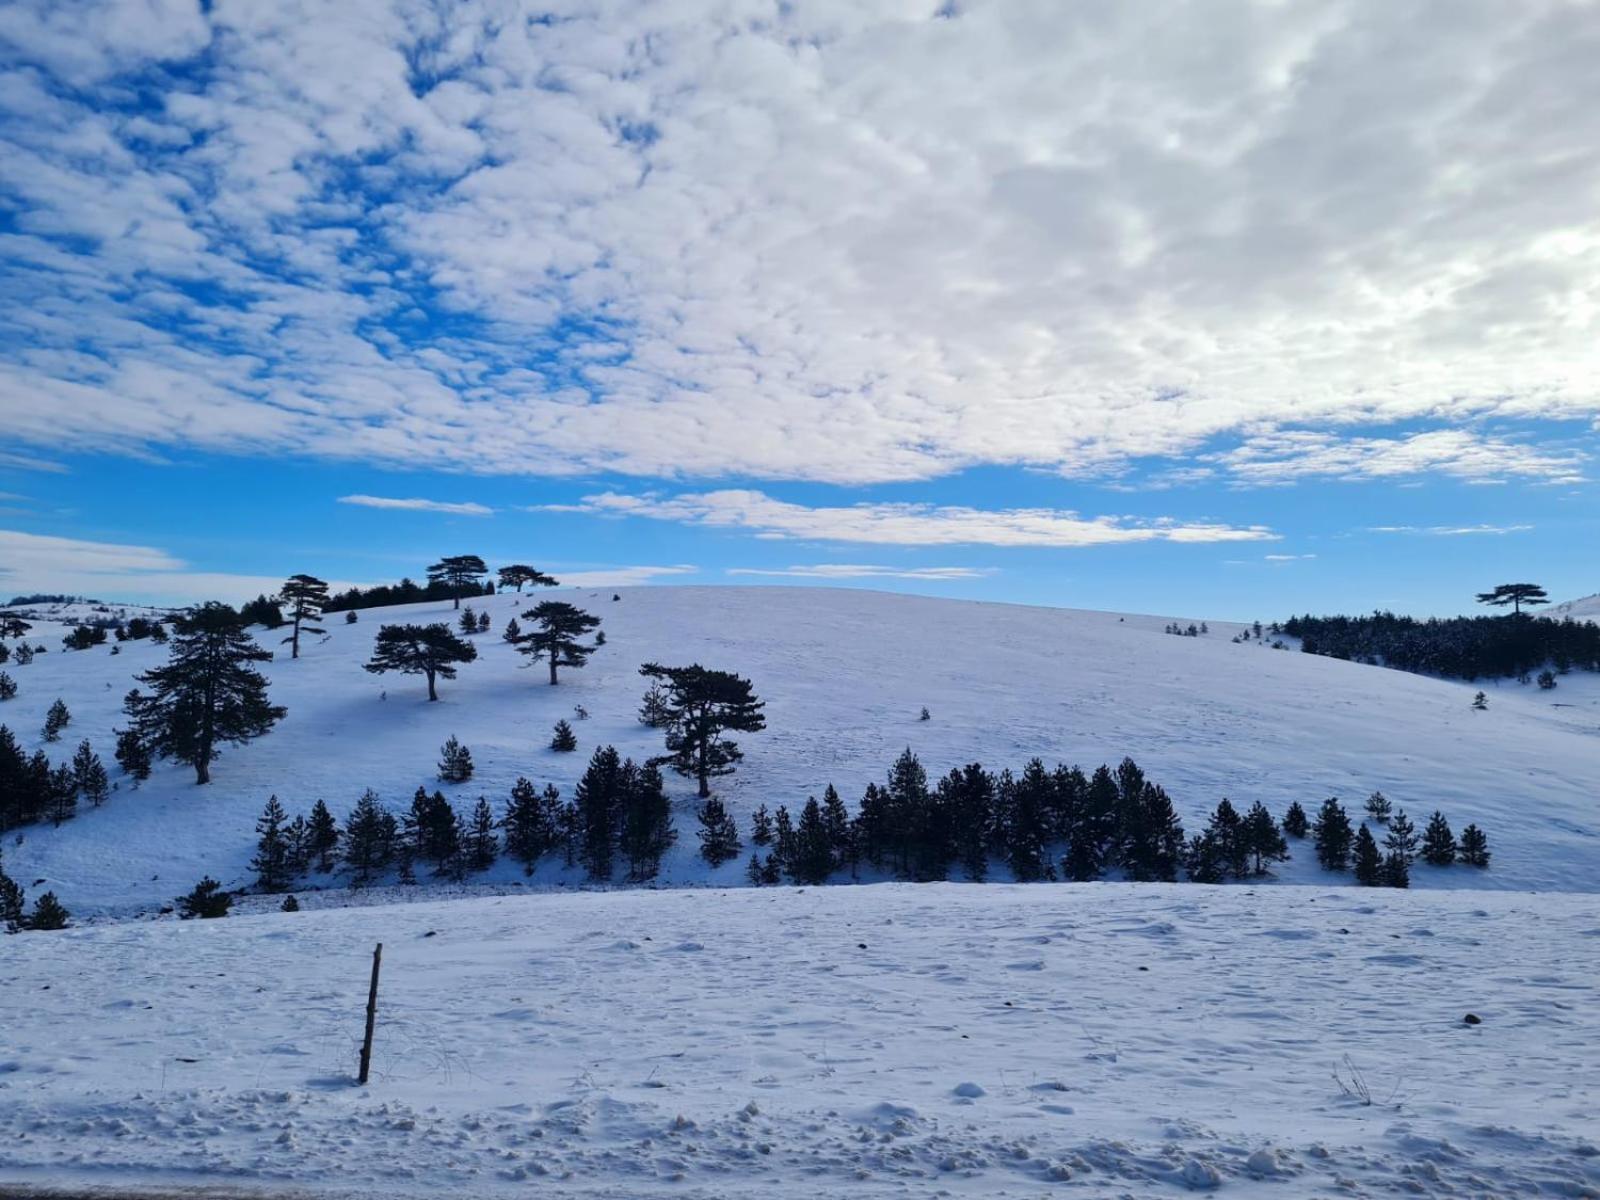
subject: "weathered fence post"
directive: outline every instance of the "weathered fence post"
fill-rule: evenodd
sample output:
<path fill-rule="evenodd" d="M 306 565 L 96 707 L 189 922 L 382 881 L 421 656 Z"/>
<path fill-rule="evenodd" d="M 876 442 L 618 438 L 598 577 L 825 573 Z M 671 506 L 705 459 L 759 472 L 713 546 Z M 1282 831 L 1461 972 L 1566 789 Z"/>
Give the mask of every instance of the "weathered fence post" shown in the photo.
<path fill-rule="evenodd" d="M 364 1085 L 368 1082 L 376 1013 L 382 949 L 382 943 L 377 943 L 373 955 L 369 995 L 366 1013 L 365 1032 L 360 1057 L 358 1084 Z"/>

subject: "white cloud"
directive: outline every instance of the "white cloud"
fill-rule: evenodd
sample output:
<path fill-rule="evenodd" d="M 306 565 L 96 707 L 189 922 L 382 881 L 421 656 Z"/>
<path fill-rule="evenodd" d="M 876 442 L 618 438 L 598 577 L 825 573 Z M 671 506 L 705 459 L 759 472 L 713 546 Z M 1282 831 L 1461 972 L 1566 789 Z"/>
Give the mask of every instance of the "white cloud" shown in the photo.
<path fill-rule="evenodd" d="M 484 516 L 494 514 L 492 508 L 473 502 L 448 502 L 417 498 L 390 498 L 359 494 L 338 497 L 338 503 L 378 509 L 422 511 L 450 514 Z"/>
<path fill-rule="evenodd" d="M 0 49 L 36 65 L 0 84 L 0 193 L 12 218 L 0 240 L 0 440 L 66 450 L 187 446 L 489 472 L 908 480 L 988 462 L 1097 473 L 1133 455 L 1189 456 L 1217 436 L 1312 428 L 1337 446 L 1350 425 L 1550 417 L 1592 421 L 1600 411 L 1600 107 L 1593 102 L 1594 12 L 1567 0 L 1450 7 L 1329 0 L 1088 6 L 1038 0 L 962 6 L 954 20 L 910 0 L 774 5 L 768 0 L 560 0 L 558 20 L 524 20 L 503 0 L 433 6 L 365 0 L 212 5 L 102 0 L 89 16 L 46 0 L 15 0 L 0 10 Z M 1346 466 L 1326 447 L 1323 470 L 1242 458 L 1235 473 L 1261 483 L 1313 474 L 1393 476 L 1380 456 Z M 185 68 L 159 106 L 129 116 L 125 98 L 163 85 L 154 65 Z M 1530 464 L 1494 478 L 1570 477 L 1576 470 Z M 1451 472 L 1458 459 L 1421 457 L 1407 470 Z"/>
<path fill-rule="evenodd" d="M 557 571 L 560 583 L 567 587 L 625 586 L 647 584 L 656 580 L 697 574 L 700 568 L 687 564 L 670 565 L 643 565 L 602 567 L 573 571 Z"/>
<path fill-rule="evenodd" d="M 785 577 L 833 580 L 856 579 L 890 579 L 920 581 L 955 581 L 979 579 L 994 573 L 992 568 L 955 567 L 898 567 L 861 564 L 812 564 L 794 566 L 778 569 L 730 568 L 725 573 L 730 576 Z"/>
<path fill-rule="evenodd" d="M 1298 561 L 1311 560 L 1317 558 L 1317 554 L 1311 553 L 1309 554 L 1269 554 L 1264 556 L 1264 561 L 1281 564 Z"/>
<path fill-rule="evenodd" d="M 1512 477 L 1545 483 L 1569 484 L 1583 481 L 1584 454 L 1570 448 L 1533 446 L 1464 429 L 1426 431 L 1396 438 L 1342 438 L 1332 433 L 1297 430 L 1255 435 L 1233 450 L 1206 457 L 1224 466 L 1238 482 L 1248 485 L 1282 485 L 1313 476 L 1349 480 L 1374 479 L 1401 480 L 1427 474 L 1441 474 L 1472 483 L 1495 483 Z"/>
<path fill-rule="evenodd" d="M 1445 536 L 1502 535 L 1533 530 L 1534 526 L 1530 524 L 1515 524 L 1505 525 L 1480 524 L 1467 526 L 1384 526 L 1370 527 L 1368 532 L 1394 534 Z"/>
<path fill-rule="evenodd" d="M 810 507 L 776 500 L 757 490 L 722 490 L 669 496 L 602 493 L 586 496 L 580 504 L 539 506 L 535 511 L 574 512 L 616 517 L 633 516 L 705 526 L 743 529 L 769 539 L 798 539 L 892 545 L 960 545 L 1076 547 L 1161 540 L 1186 543 L 1273 540 L 1277 536 L 1263 526 L 1246 527 L 1105 516 L 1085 518 L 1071 511 L 1047 509 L 982 510 L 968 507 L 878 503 L 836 507 Z"/>

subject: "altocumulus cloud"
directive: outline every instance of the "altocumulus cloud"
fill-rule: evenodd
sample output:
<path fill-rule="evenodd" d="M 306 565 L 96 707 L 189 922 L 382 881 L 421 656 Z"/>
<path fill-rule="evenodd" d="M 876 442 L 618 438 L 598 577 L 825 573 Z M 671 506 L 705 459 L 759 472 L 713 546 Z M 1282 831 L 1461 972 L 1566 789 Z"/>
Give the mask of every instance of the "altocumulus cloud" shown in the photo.
<path fill-rule="evenodd" d="M 512 2 L 381 3 L 14 0 L 0 10 L 0 193 L 9 215 L 0 250 L 0 438 L 17 447 L 128 450 L 175 444 L 489 472 L 886 481 L 923 478 L 977 464 L 1020 464 L 1104 477 L 1133 456 L 1190 457 L 1237 437 L 1310 436 L 1315 444 L 1257 443 L 1209 467 L 1250 483 L 1414 472 L 1571 479 L 1577 464 L 1540 451 L 1346 447 L 1352 424 L 1594 418 L 1600 413 L 1599 23 L 1592 5 L 1555 0 L 1433 6 L 1362 0 L 1074 5 L 1045 0 L 938 7 L 895 0 L 777 6 L 766 0 L 559 0 L 556 20 Z"/>
<path fill-rule="evenodd" d="M 605 493 L 590 495 L 577 504 L 536 506 L 531 511 L 580 513 L 614 517 L 641 517 L 704 526 L 743 529 L 767 539 L 797 539 L 893 545 L 942 545 L 981 544 L 999 546 L 1074 547 L 1163 540 L 1189 543 L 1275 540 L 1276 535 L 1267 527 L 1138 520 L 1108 516 L 1086 518 L 1070 511 L 1047 509 L 982 510 L 970 507 L 891 503 L 869 503 L 832 507 L 813 507 L 777 500 L 759 491 L 732 489 L 670 496 Z"/>
<path fill-rule="evenodd" d="M 488 516 L 493 514 L 494 509 L 476 502 L 449 502 L 418 498 L 398 498 L 382 497 L 360 494 L 338 497 L 338 503 L 362 507 L 392 510 L 421 511 L 460 515 Z"/>

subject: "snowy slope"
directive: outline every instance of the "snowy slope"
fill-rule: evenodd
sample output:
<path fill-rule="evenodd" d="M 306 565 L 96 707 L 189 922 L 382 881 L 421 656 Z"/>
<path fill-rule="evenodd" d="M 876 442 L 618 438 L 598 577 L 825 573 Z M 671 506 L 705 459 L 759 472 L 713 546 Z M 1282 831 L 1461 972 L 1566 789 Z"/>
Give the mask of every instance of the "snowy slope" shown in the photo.
<path fill-rule="evenodd" d="M 741 738 L 748 759 L 722 789 L 741 822 L 757 804 L 797 806 L 832 780 L 851 804 L 908 744 L 934 775 L 973 760 L 1015 768 L 1034 755 L 1092 766 L 1130 754 L 1171 792 L 1186 822 L 1195 822 L 1224 795 L 1240 806 L 1260 798 L 1279 814 L 1295 798 L 1309 809 L 1331 794 L 1355 808 L 1376 787 L 1419 819 L 1440 806 L 1458 830 L 1471 820 L 1489 830 L 1495 860 L 1489 872 L 1419 868 L 1415 886 L 1592 891 L 1600 887 L 1600 680 L 1569 675 L 1556 692 L 1491 684 L 1489 712 L 1471 711 L 1472 686 L 1229 641 L 1238 627 L 1213 626 L 1207 638 L 1169 637 L 1164 616 L 1143 617 L 932 599 L 849 590 L 665 587 L 557 593 L 601 614 L 609 644 L 554 689 L 499 637 L 502 626 L 530 601 L 510 594 L 489 599 L 494 629 L 476 639 L 481 655 L 429 705 L 420 678 L 370 675 L 361 669 L 381 621 L 452 620 L 448 604 L 362 612 L 356 626 L 331 616 L 327 640 L 269 665 L 274 697 L 290 715 L 268 738 L 223 753 L 210 788 L 195 788 L 189 770 L 164 763 L 150 781 L 59 829 L 34 827 L 6 840 L 6 868 L 33 893 L 51 886 L 79 914 L 163 904 L 208 872 L 231 884 L 247 881 L 255 817 L 270 792 L 296 813 L 323 797 L 341 818 L 367 786 L 401 807 L 418 784 L 434 787 L 438 746 L 453 733 L 471 746 L 479 773 L 452 796 L 466 806 L 482 793 L 499 805 L 519 774 L 569 790 L 595 746 L 609 741 L 636 758 L 659 752 L 659 735 L 637 723 L 641 661 L 699 662 L 747 674 L 768 703 L 769 730 Z M 53 647 L 28 667 L 8 667 L 23 691 L 0 715 L 31 749 L 51 700 L 61 695 L 75 718 L 53 753 L 63 759 L 86 736 L 109 762 L 121 699 L 136 672 L 165 659 L 165 649 L 145 643 L 62 652 L 59 631 L 40 627 L 31 640 Z M 695 850 L 692 784 L 670 777 L 681 835 L 661 878 L 672 885 L 709 881 Z M 581 704 L 593 715 L 576 726 L 580 752 L 561 756 L 546 749 L 552 724 Z M 1280 873 L 1289 881 L 1325 881 L 1304 849 Z M 533 883 L 578 882 L 548 863 Z M 505 886 L 522 877 L 509 861 L 487 878 Z M 737 884 L 744 867 L 734 862 L 709 879 Z"/>
<path fill-rule="evenodd" d="M 698 1197 L 1172 1195 L 1217 1184 L 1233 1196 L 1600 1196 L 1600 989 L 1593 967 L 1600 912 L 1595 897 L 1190 886 L 950 885 L 555 895 L 83 929 L 5 939 L 0 1060 L 0 1183 L 184 1183 L 209 1196 L 222 1184 L 288 1188 L 296 1195 Z M 373 1083 L 352 1087 L 371 945 L 385 945 Z M 1369 1106 L 1346 1094 L 1354 1066 L 1373 1096 Z"/>
<path fill-rule="evenodd" d="M 1574 600 L 1557 603 L 1546 612 L 1555 619 L 1570 618 L 1576 621 L 1600 622 L 1600 593 Z"/>

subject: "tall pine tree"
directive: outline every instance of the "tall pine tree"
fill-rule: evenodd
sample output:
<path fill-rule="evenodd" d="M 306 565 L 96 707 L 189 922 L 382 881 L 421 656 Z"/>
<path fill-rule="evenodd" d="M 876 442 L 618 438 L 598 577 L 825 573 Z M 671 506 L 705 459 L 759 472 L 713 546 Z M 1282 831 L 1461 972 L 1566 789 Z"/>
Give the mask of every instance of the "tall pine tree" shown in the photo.
<path fill-rule="evenodd" d="M 294 574 L 280 588 L 279 600 L 286 609 L 287 620 L 292 624 L 292 633 L 282 641 L 291 645 L 293 659 L 298 659 L 301 633 L 325 633 L 316 623 L 320 618 L 328 599 L 328 583 L 308 574 Z"/>
<path fill-rule="evenodd" d="M 687 667 L 666 667 L 651 662 L 640 667 L 640 674 L 660 681 L 668 691 L 666 745 L 669 754 L 656 761 L 669 765 L 679 774 L 697 780 L 699 798 L 710 796 L 710 779 L 731 774 L 743 756 L 736 742 L 721 736 L 726 732 L 755 732 L 765 729 L 764 703 L 755 696 L 750 681 L 729 672 L 704 668 L 697 663 Z"/>

